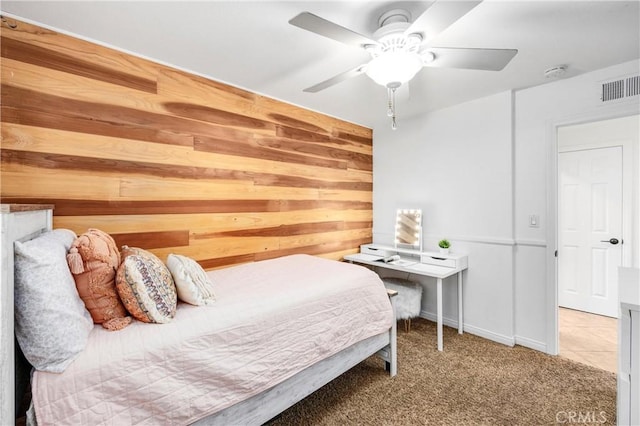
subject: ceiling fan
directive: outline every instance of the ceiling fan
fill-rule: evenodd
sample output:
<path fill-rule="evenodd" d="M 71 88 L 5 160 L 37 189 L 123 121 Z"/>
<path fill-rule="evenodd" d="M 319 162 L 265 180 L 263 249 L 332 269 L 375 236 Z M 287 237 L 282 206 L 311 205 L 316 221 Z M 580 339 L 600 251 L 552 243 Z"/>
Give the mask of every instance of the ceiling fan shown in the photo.
<path fill-rule="evenodd" d="M 370 53 L 372 60 L 307 88 L 303 91 L 314 93 L 356 76 L 366 74 L 377 83 L 387 88 L 389 99 L 388 115 L 392 118 L 392 127 L 396 129 L 395 100 L 395 92 L 403 84 L 409 81 L 424 67 L 446 67 L 498 71 L 503 69 L 517 53 L 517 49 L 453 48 L 443 48 L 431 46 L 431 40 L 483 1 L 447 1 L 441 0 L 435 2 L 411 23 L 411 13 L 403 9 L 392 9 L 381 15 L 378 21 L 379 27 L 371 37 L 360 34 L 309 12 L 303 12 L 291 19 L 289 23 L 300 28 L 349 45 L 359 47 Z"/>

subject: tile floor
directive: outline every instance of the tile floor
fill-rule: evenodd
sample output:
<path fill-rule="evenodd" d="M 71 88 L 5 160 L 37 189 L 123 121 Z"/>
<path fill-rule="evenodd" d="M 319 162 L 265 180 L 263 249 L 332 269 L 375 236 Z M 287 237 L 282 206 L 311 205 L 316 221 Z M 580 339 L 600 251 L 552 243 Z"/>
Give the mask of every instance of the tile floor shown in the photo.
<path fill-rule="evenodd" d="M 570 359 L 612 372 L 617 372 L 617 342 L 618 338 L 617 319 L 565 308 L 559 308 L 558 316 L 559 320 L 559 339 L 560 355 Z"/>

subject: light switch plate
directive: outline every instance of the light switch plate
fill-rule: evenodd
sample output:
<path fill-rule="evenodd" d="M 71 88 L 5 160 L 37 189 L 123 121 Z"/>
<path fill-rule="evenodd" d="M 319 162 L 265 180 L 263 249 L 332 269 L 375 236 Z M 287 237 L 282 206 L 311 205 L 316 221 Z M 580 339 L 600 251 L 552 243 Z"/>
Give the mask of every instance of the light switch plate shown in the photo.
<path fill-rule="evenodd" d="M 540 226 L 539 223 L 539 215 L 535 214 L 531 214 L 530 216 L 529 214 L 529 227 L 532 227 L 537 228 Z"/>

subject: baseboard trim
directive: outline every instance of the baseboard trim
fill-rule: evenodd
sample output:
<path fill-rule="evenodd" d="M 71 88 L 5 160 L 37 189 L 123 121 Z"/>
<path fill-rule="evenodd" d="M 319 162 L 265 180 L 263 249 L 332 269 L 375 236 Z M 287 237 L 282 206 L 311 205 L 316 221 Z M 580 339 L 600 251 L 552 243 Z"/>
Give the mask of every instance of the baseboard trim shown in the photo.
<path fill-rule="evenodd" d="M 426 311 L 421 309 L 420 313 L 420 317 L 428 320 L 433 322 L 437 322 L 437 315 Z M 457 319 L 447 318 L 448 317 L 443 317 L 443 325 L 445 325 L 454 328 L 458 329 L 458 323 Z"/>
<path fill-rule="evenodd" d="M 464 327 L 464 332 L 468 332 L 483 338 L 512 347 L 515 346 L 515 342 L 514 338 L 496 333 L 480 328 L 472 326 L 466 325 Z"/>
<path fill-rule="evenodd" d="M 464 324 L 464 332 L 472 334 L 486 339 L 512 347 L 515 345 L 515 341 L 513 337 L 507 336 L 492 332 L 488 330 L 473 326 Z M 444 325 L 458 329 L 458 323 L 457 319 L 443 317 L 443 325 Z M 423 310 L 420 313 L 420 317 L 429 320 L 433 322 L 437 322 L 437 315 Z"/>
<path fill-rule="evenodd" d="M 515 336 L 515 343 L 518 345 L 539 351 L 547 354 L 547 347 L 546 343 L 524 337 L 519 336 Z"/>

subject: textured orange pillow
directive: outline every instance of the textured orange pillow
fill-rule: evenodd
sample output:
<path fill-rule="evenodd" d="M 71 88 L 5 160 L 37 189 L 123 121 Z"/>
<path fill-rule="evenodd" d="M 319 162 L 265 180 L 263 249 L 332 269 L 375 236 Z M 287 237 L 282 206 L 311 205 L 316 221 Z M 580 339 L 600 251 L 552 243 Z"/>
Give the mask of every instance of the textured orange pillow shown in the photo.
<path fill-rule="evenodd" d="M 132 321 L 121 301 L 117 292 L 115 282 L 116 271 L 120 263 L 120 254 L 112 237 L 103 231 L 91 228 L 85 233 L 79 236 L 73 243 L 67 256 L 67 260 L 75 281 L 78 292 L 95 323 L 100 324 L 108 330 L 118 330 L 127 326 Z"/>
<path fill-rule="evenodd" d="M 125 307 L 133 317 L 140 321 L 150 323 L 166 323 L 171 321 L 176 314 L 177 302 L 177 293 L 171 273 L 163 262 L 151 252 L 138 248 L 123 246 L 122 251 L 122 261 L 118 269 L 116 277 L 116 288 Z"/>

